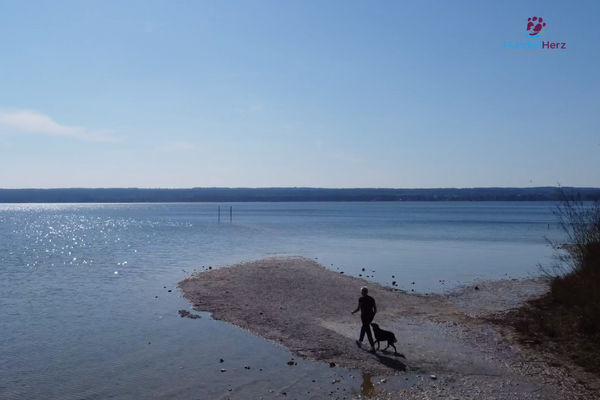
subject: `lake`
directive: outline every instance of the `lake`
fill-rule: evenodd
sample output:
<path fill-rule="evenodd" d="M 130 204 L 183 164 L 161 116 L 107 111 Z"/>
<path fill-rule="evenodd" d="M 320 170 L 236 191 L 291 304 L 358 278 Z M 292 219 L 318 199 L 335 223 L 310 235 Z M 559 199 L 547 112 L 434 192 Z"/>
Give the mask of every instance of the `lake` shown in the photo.
<path fill-rule="evenodd" d="M 301 255 L 315 259 L 330 269 L 384 284 L 415 292 L 438 292 L 476 280 L 537 275 L 537 264 L 549 264 L 552 252 L 544 237 L 557 241 L 562 237 L 550 208 L 556 204 L 545 202 L 487 202 L 427 203 L 393 202 L 387 203 L 265 203 L 199 204 L 0 204 L 0 399 L 143 399 L 252 398 L 284 391 L 309 399 L 308 390 L 318 393 L 318 381 L 352 373 L 301 360 L 292 369 L 285 364 L 292 356 L 287 350 L 230 325 L 212 320 L 205 312 L 197 321 L 178 317 L 177 310 L 190 308 L 175 288 L 176 283 L 195 271 L 268 256 Z M 356 384 L 343 389 L 355 390 L 361 383 L 359 376 Z M 221 222 L 216 212 L 221 206 Z"/>

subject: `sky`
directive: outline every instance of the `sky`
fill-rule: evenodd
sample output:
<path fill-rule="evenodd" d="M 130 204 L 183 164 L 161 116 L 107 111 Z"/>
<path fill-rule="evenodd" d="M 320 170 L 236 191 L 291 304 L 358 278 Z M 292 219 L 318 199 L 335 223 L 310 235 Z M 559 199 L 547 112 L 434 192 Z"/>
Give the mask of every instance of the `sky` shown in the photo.
<path fill-rule="evenodd" d="M 155 188 L 224 187 L 426 188 L 572 186 L 600 188 L 600 3 L 596 1 L 434 1 L 276 0 L 214 1 L 93 0 L 55 1 L 3 0 L 0 6 L 0 188 L 134 187 Z M 528 18 L 541 17 L 546 25 L 538 37 L 527 36 Z M 523 50 L 522 45 L 565 42 L 565 49 L 539 48 Z"/>

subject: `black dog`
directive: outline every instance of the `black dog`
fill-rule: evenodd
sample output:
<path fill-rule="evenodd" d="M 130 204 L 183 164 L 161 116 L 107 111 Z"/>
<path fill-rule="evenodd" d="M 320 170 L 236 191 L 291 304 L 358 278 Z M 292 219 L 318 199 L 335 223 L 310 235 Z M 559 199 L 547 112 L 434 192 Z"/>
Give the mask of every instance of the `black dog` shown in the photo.
<path fill-rule="evenodd" d="M 388 345 L 384 350 L 385 350 L 391 345 L 394 349 L 395 353 L 398 353 L 394 344 L 397 340 L 395 337 L 394 333 L 380 329 L 378 324 L 374 323 L 371 323 L 374 333 L 375 339 L 375 343 L 377 343 L 377 351 L 380 347 L 380 342 L 387 341 Z"/>

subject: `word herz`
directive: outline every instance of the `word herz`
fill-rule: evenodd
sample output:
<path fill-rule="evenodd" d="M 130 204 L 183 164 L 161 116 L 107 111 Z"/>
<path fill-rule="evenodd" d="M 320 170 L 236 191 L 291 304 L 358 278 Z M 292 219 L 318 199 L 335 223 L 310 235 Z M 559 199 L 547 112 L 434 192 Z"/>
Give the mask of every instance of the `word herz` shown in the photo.
<path fill-rule="evenodd" d="M 566 43 L 550 43 L 549 41 L 547 42 L 542 42 L 542 48 L 551 49 L 566 49 Z"/>

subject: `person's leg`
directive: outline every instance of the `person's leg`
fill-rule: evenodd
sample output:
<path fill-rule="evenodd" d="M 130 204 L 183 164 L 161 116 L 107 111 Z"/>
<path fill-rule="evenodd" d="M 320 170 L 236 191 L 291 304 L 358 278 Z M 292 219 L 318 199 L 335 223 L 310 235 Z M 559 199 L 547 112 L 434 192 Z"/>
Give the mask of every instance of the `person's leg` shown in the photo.
<path fill-rule="evenodd" d="M 367 337 L 372 348 L 374 348 L 374 343 L 370 326 L 370 321 L 368 325 L 367 323 Z"/>
<path fill-rule="evenodd" d="M 362 319 L 362 321 L 363 325 L 361 331 L 361 342 L 364 337 L 364 333 L 366 332 L 368 340 L 372 348 L 374 348 L 374 343 L 371 331 L 370 323 L 372 322 L 373 318 L 374 317 L 365 317 L 360 319 Z"/>
<path fill-rule="evenodd" d="M 361 344 L 363 340 L 366 332 L 365 326 L 363 321 L 363 325 L 362 323 L 359 339 L 359 341 Z"/>

